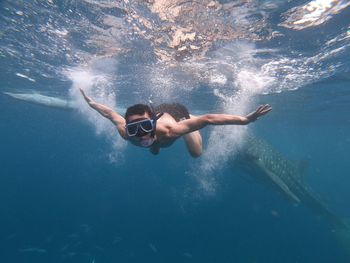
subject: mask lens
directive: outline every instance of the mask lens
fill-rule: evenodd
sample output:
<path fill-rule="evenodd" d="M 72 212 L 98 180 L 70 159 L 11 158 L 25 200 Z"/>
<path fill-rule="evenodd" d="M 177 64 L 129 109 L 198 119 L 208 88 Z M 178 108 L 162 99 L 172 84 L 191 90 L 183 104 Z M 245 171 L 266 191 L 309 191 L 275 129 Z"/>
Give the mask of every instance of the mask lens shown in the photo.
<path fill-rule="evenodd" d="M 138 128 L 138 124 L 136 123 L 129 123 L 131 124 L 127 124 L 126 129 L 129 136 L 135 136 L 137 132 Z"/>
<path fill-rule="evenodd" d="M 140 127 L 141 127 L 143 131 L 147 132 L 151 132 L 153 129 L 153 124 L 152 120 L 146 120 L 140 123 Z"/>

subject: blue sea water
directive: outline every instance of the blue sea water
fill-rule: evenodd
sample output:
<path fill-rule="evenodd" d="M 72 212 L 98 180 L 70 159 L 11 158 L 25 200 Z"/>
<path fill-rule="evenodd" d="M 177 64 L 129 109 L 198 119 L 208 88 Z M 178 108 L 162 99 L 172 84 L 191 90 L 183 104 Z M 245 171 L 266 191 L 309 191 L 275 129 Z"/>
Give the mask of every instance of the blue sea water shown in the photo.
<path fill-rule="evenodd" d="M 247 132 L 263 139 L 285 158 L 293 162 L 307 162 L 304 184 L 338 216 L 345 219 L 350 217 L 349 203 L 350 101 L 350 12 L 347 1 L 310 1 L 318 8 L 320 24 L 302 24 L 301 28 L 290 28 L 283 22 L 302 18 L 289 14 L 297 7 L 307 5 L 307 1 L 219 1 L 223 4 L 235 4 L 225 13 L 211 11 L 198 15 L 212 19 L 224 17 L 225 24 L 244 31 L 239 38 L 227 39 L 216 37 L 205 54 L 190 53 L 183 59 L 163 59 L 157 56 L 157 49 L 173 56 L 175 48 L 157 44 L 156 39 L 169 33 L 160 29 L 159 25 L 176 27 L 176 21 L 163 21 L 150 11 L 152 1 L 88 1 L 8 1 L 0 1 L 0 92 L 0 262 L 87 262 L 91 263 L 128 262 L 170 262 L 305 263 L 350 262 L 350 244 L 327 219 L 315 213 L 305 204 L 294 205 L 268 185 L 256 180 L 252 171 L 243 168 L 234 158 Z M 202 132 L 205 155 L 196 159 L 191 158 L 181 140 L 155 156 L 140 148 L 122 143 L 113 126 L 95 114 L 80 98 L 77 88 L 83 88 L 96 99 L 113 107 L 125 107 L 130 104 L 152 100 L 157 103 L 164 101 L 176 101 L 185 104 L 191 112 L 200 113 L 210 112 L 247 113 L 262 103 L 270 103 L 274 111 L 247 127 L 207 127 Z M 79 110 L 67 110 L 30 103 L 8 96 L 4 92 L 37 94 L 69 100 L 79 105 Z M 130 14 L 149 20 L 155 25 L 152 29 L 142 27 L 142 23 Z M 339 9 L 327 18 L 327 7 L 330 3 Z"/>

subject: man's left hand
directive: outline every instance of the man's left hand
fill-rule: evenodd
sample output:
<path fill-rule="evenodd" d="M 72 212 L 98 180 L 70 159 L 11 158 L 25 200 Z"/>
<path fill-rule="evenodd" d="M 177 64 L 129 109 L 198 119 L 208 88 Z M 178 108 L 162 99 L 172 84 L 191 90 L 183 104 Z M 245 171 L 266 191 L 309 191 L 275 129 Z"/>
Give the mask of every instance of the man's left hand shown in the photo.
<path fill-rule="evenodd" d="M 266 114 L 272 110 L 272 107 L 268 104 L 264 104 L 266 105 L 261 105 L 253 112 L 247 115 L 246 118 L 250 121 L 248 122 L 252 122 L 256 120 L 260 117 Z"/>

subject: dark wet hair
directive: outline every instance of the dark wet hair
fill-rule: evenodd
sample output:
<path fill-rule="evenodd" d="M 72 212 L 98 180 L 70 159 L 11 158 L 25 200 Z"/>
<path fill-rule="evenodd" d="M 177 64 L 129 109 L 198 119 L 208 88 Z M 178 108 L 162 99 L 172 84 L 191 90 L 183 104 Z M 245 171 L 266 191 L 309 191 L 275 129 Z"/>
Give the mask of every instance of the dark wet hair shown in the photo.
<path fill-rule="evenodd" d="M 128 121 L 128 117 L 132 115 L 143 115 L 144 113 L 148 113 L 149 116 L 152 117 L 152 112 L 151 107 L 145 104 L 135 104 L 135 105 L 128 107 L 125 114 L 125 120 Z"/>

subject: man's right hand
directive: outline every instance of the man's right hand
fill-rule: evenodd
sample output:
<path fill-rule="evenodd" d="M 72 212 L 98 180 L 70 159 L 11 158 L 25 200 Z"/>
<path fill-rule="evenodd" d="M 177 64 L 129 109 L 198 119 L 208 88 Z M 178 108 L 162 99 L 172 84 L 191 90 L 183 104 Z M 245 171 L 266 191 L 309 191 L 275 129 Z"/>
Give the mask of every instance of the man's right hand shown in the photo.
<path fill-rule="evenodd" d="M 79 89 L 85 100 L 89 105 L 91 102 L 93 102 L 92 98 L 88 97 L 83 90 L 84 89 L 79 88 Z"/>

